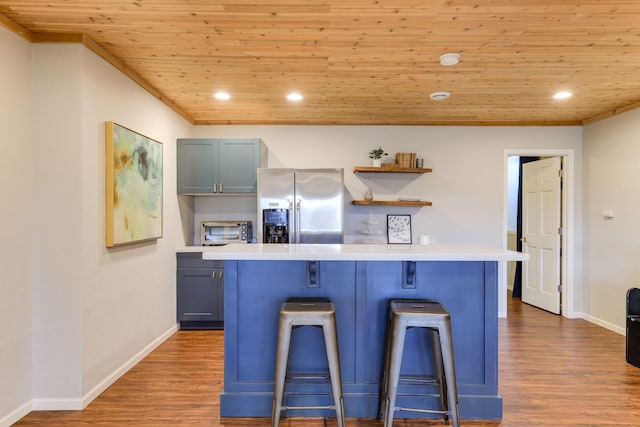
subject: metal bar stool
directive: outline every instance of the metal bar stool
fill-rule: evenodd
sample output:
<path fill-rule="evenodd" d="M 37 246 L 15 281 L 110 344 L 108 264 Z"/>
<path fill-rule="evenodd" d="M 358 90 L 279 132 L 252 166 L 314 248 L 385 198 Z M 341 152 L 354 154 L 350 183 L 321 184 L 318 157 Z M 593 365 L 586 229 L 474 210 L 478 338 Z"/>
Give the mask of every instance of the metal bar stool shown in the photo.
<path fill-rule="evenodd" d="M 389 324 L 387 334 L 383 374 L 380 397 L 379 418 L 384 418 L 384 427 L 391 427 L 393 423 L 394 412 L 398 410 L 424 413 L 441 414 L 446 425 L 450 416 L 454 427 L 459 427 L 459 414 L 450 315 L 441 303 L 424 300 L 391 300 L 390 306 Z M 401 377 L 400 373 L 406 333 L 408 328 L 425 328 L 430 330 L 433 344 L 433 352 L 435 372 L 434 378 L 423 377 L 419 378 L 413 378 Z M 398 387 L 400 380 L 438 384 L 440 399 L 440 410 L 409 408 L 396 406 Z"/>
<path fill-rule="evenodd" d="M 327 300 L 311 299 L 292 299 L 283 303 L 280 312 L 273 399 L 272 422 L 272 427 L 278 427 L 282 410 L 299 410 L 328 409 L 335 410 L 338 427 L 345 427 L 341 372 L 339 358 L 335 310 L 333 303 Z M 326 406 L 283 406 L 284 391 L 292 329 L 301 326 L 317 326 L 323 329 L 324 338 L 329 369 L 329 374 L 334 401 L 334 405 Z"/>

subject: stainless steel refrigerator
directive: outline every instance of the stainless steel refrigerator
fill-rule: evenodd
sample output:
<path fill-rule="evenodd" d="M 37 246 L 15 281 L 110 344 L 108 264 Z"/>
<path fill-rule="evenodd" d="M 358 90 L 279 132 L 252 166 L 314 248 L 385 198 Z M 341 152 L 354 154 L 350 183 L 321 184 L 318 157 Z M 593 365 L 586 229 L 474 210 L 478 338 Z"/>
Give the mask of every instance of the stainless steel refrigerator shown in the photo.
<path fill-rule="evenodd" d="M 344 219 L 344 169 L 305 169 L 259 168 L 257 176 L 257 222 L 258 242 L 307 243 L 343 243 Z M 272 214 L 278 214 L 280 230 L 287 235 L 285 240 L 265 240 L 271 229 L 265 233 L 265 224 L 268 226 L 274 222 Z"/>

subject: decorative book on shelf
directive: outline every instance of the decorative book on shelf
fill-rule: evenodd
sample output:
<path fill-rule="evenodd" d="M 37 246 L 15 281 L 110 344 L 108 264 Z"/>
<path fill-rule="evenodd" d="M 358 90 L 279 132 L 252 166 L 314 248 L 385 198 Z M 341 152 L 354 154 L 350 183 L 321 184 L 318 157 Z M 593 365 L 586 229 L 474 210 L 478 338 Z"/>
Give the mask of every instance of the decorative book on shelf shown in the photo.
<path fill-rule="evenodd" d="M 415 167 L 416 163 L 416 153 L 396 153 L 396 163 L 399 167 L 404 168 L 411 168 Z"/>

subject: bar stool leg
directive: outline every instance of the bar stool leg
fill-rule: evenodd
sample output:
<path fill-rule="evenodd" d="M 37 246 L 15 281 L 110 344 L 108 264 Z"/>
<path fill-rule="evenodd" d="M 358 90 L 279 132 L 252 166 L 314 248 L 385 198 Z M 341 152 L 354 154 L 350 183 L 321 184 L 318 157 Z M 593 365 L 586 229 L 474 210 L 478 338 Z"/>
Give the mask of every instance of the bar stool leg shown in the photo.
<path fill-rule="evenodd" d="M 448 379 L 447 384 L 448 406 L 453 427 L 459 427 L 459 410 L 457 389 L 452 338 L 451 331 L 451 326 L 450 319 L 448 318 L 441 322 L 438 327 L 442 351 L 444 356 L 443 359 L 445 378 Z"/>
<path fill-rule="evenodd" d="M 337 422 L 338 427 L 345 427 L 344 405 L 342 388 L 341 371 L 339 360 L 339 356 L 337 334 L 336 328 L 335 315 L 332 314 L 329 320 L 324 322 L 323 329 L 329 369 Z"/>
<path fill-rule="evenodd" d="M 390 345 L 391 352 L 389 359 L 386 397 L 385 402 L 385 406 L 384 427 L 392 427 L 398 388 L 402 358 L 406 333 L 406 323 L 398 319 L 394 316 L 392 327 L 392 333 Z"/>
<path fill-rule="evenodd" d="M 281 414 L 285 381 L 288 360 L 288 356 L 292 329 L 292 324 L 282 315 L 279 321 L 279 331 L 276 358 L 276 367 L 274 381 L 273 403 L 272 414 L 272 427 L 278 427 Z"/>
<path fill-rule="evenodd" d="M 380 393 L 378 413 L 378 419 L 382 420 L 384 418 L 387 393 L 388 375 L 388 371 L 391 348 L 391 334 L 388 332 L 392 331 L 392 314 L 390 310 L 386 324 L 385 345 L 382 363 L 382 379 L 380 387 Z"/>
<path fill-rule="evenodd" d="M 440 399 L 441 409 L 442 411 L 449 411 L 448 403 L 447 386 L 446 379 L 444 374 L 443 359 L 439 334 L 437 330 L 429 328 L 425 328 L 430 335 L 432 344 L 435 375 L 438 381 Z M 449 417 L 447 412 L 443 414 L 444 423 L 448 425 Z"/>

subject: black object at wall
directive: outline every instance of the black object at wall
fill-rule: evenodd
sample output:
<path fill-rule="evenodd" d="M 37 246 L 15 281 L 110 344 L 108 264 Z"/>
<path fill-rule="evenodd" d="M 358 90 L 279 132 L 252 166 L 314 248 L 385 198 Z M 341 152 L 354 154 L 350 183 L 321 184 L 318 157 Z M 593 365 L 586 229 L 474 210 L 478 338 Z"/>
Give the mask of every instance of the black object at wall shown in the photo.
<path fill-rule="evenodd" d="M 627 291 L 626 312 L 626 361 L 630 364 L 640 368 L 640 289 L 636 288 L 632 288 Z"/>

